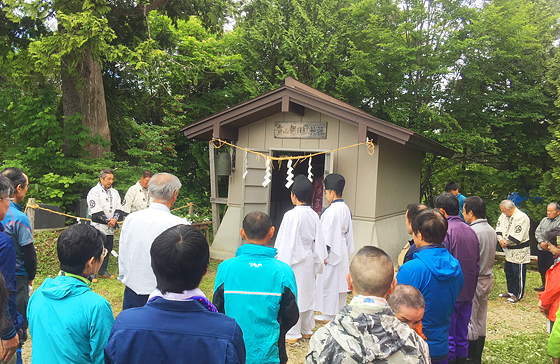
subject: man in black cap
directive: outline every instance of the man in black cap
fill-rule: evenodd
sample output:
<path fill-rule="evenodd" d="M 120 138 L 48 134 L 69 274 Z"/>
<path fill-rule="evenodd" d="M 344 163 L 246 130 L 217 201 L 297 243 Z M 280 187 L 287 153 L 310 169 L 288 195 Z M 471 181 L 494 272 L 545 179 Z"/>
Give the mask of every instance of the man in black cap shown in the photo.
<path fill-rule="evenodd" d="M 323 234 L 328 251 L 328 255 L 323 273 L 317 276 L 315 311 L 320 311 L 323 315 L 315 316 L 316 320 L 322 322 L 330 321 L 346 303 L 348 287 L 346 277 L 349 272 L 349 256 L 354 250 L 352 222 L 350 210 L 343 200 L 342 195 L 345 184 L 344 177 L 338 174 L 329 174 L 324 181 L 326 199 L 329 205 L 322 213 L 321 220 Z"/>
<path fill-rule="evenodd" d="M 291 198 L 294 208 L 285 213 L 276 239 L 275 246 L 278 259 L 290 265 L 294 272 L 298 291 L 297 300 L 299 312 L 299 321 L 286 333 L 286 342 L 294 343 L 301 338 L 310 338 L 313 334 L 312 330 L 315 326 L 314 317 L 315 293 L 315 275 L 322 271 L 323 263 L 327 256 L 327 250 L 324 242 L 321 223 L 317 214 L 309 205 L 313 190 L 312 183 L 303 175 L 297 175 L 292 186 Z"/>

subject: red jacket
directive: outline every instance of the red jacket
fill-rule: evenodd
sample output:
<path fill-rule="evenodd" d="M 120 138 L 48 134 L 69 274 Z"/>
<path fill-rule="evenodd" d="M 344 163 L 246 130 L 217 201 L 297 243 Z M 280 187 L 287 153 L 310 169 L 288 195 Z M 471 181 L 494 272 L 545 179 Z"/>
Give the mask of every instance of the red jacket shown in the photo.
<path fill-rule="evenodd" d="M 539 298 L 543 307 L 549 312 L 548 315 L 549 320 L 556 321 L 556 314 L 559 308 L 560 304 L 560 264 L 555 264 L 547 270 L 546 275 L 546 289 L 542 292 L 539 293 Z"/>

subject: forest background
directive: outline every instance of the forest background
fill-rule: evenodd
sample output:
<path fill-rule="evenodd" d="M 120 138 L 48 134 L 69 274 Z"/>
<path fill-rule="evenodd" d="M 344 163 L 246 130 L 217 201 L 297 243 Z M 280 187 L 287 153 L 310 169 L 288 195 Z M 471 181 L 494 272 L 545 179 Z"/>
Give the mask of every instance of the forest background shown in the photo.
<path fill-rule="evenodd" d="M 278 87 L 288 75 L 373 115 L 435 140 L 457 152 L 452 159 L 427 154 L 423 160 L 422 199 L 429 205 L 450 179 L 458 183 L 464 195 L 477 195 L 489 201 L 489 220 L 495 223 L 500 201 L 513 191 L 529 197 L 522 206 L 537 220 L 545 216 L 546 204 L 560 199 L 560 3 L 556 0 L 313 0 L 3 0 L 0 7 L 0 168 L 17 165 L 30 176 L 29 196 L 74 211 L 76 199 L 82 198 L 96 181 L 99 169 L 116 168 L 116 187 L 123 195 L 145 169 L 176 173 L 183 182 L 181 205 L 188 199 L 207 212 L 210 205 L 208 142 L 187 140 L 178 129 Z"/>

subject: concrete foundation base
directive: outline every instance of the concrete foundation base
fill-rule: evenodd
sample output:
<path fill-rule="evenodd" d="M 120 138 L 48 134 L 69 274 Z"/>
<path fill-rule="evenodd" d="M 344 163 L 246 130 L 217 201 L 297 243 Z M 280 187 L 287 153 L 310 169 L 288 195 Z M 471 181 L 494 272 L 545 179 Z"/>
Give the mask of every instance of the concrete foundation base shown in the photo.
<path fill-rule="evenodd" d="M 216 235 L 215 236 L 210 249 L 210 257 L 213 259 L 225 260 L 234 257 L 237 249 L 241 244 L 241 239 L 239 231 L 241 227 L 241 207 L 229 206 L 226 212 Z"/>

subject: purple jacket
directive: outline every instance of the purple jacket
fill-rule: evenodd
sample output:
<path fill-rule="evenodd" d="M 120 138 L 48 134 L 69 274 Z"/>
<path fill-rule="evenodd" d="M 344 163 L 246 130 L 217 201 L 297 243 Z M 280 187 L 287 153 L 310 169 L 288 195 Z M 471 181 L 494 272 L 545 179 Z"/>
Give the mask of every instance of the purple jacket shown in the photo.
<path fill-rule="evenodd" d="M 472 300 L 476 291 L 479 269 L 480 255 L 478 238 L 474 230 L 468 225 L 457 215 L 447 217 L 448 225 L 448 229 L 446 237 L 443 242 L 453 257 L 459 261 L 464 277 L 464 285 L 456 301 L 461 302 Z"/>

